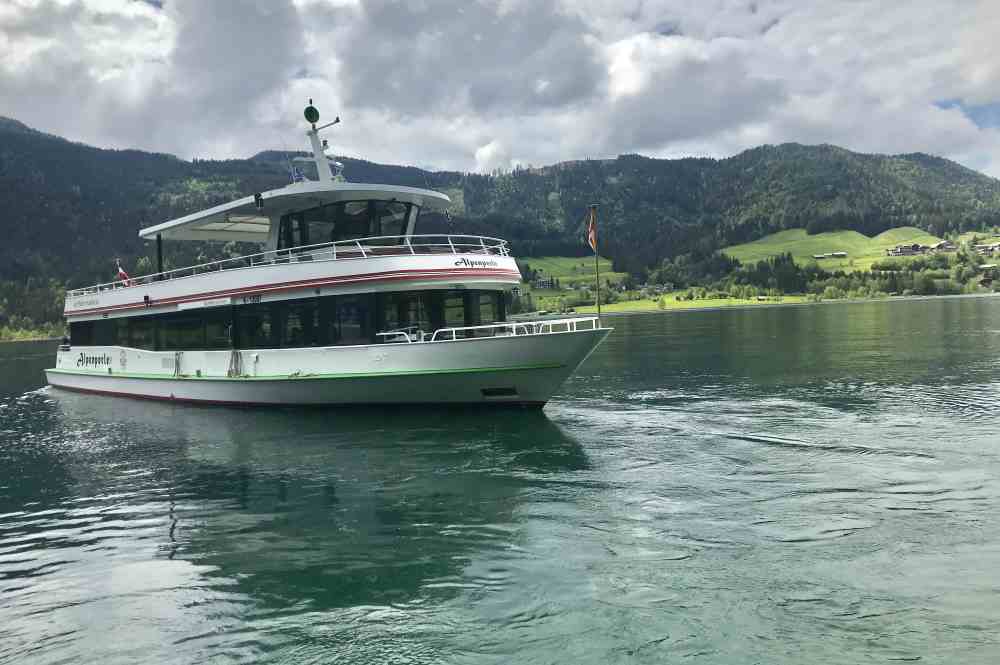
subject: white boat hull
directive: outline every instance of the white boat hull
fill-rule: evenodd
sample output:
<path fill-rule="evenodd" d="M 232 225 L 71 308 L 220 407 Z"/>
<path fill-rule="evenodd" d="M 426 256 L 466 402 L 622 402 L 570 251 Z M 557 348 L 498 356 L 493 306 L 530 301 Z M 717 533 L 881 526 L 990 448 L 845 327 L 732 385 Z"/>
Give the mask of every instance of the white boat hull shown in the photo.
<path fill-rule="evenodd" d="M 243 405 L 456 404 L 509 404 L 542 406 L 608 334 L 607 328 L 567 332 L 427 342 L 302 349 L 250 350 L 239 352 L 242 370 L 233 376 L 231 351 L 157 352 L 119 347 L 77 347 L 59 352 L 56 367 L 46 371 L 49 383 L 54 387 L 85 392 L 184 402 Z"/>

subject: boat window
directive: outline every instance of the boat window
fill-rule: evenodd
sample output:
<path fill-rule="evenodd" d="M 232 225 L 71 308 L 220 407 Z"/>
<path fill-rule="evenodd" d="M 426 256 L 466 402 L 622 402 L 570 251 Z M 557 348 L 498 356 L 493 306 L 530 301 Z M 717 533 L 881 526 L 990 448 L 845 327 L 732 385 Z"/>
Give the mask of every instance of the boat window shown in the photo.
<path fill-rule="evenodd" d="M 203 318 L 200 312 L 173 314 L 163 317 L 159 322 L 160 350 L 191 350 L 204 348 L 205 340 L 205 331 Z"/>
<path fill-rule="evenodd" d="M 319 330 L 317 323 L 317 301 L 312 299 L 281 303 L 287 307 L 287 311 L 284 316 L 284 331 L 281 342 L 282 347 L 306 347 L 319 345 L 320 341 L 318 336 Z"/>
<path fill-rule="evenodd" d="M 445 293 L 443 300 L 443 313 L 444 327 L 462 327 L 466 326 L 465 305 L 464 291 L 449 291 Z"/>
<path fill-rule="evenodd" d="M 237 331 L 236 342 L 237 348 L 271 348 L 277 346 L 277 342 L 273 333 L 276 326 L 272 326 L 271 309 L 268 304 L 256 304 L 237 307 L 236 325 Z"/>
<path fill-rule="evenodd" d="M 394 201 L 361 200 L 333 203 L 282 217 L 279 233 L 278 249 L 288 249 L 308 245 L 381 236 L 401 236 L 406 233 L 408 216 L 411 209 L 411 204 Z"/>
<path fill-rule="evenodd" d="M 103 319 L 94 322 L 94 338 L 93 343 L 97 346 L 112 346 L 117 344 L 117 334 L 116 325 L 114 320 Z"/>
<path fill-rule="evenodd" d="M 296 231 L 298 232 L 298 246 L 307 246 L 314 243 L 310 240 L 311 236 L 310 231 L 310 224 L 305 220 L 303 215 L 297 215 L 295 218 Z M 317 243 L 324 242 L 323 240 L 318 240 Z"/>
<path fill-rule="evenodd" d="M 296 348 L 331 345 L 364 344 L 371 342 L 371 303 L 374 295 L 356 295 L 284 301 L 237 307 L 237 348 Z"/>
<path fill-rule="evenodd" d="M 278 240 L 278 249 L 288 249 L 303 246 L 310 244 L 310 232 L 309 225 L 304 219 L 302 213 L 283 216 L 280 221 Z M 323 239 L 317 242 L 325 242 Z"/>
<path fill-rule="evenodd" d="M 79 322 L 71 322 L 69 325 L 71 345 L 86 346 L 95 345 L 95 321 L 81 321 Z"/>
<path fill-rule="evenodd" d="M 152 317 L 136 317 L 138 318 L 124 319 L 122 321 L 127 323 L 129 343 L 126 345 L 134 348 L 153 350 L 155 347 L 155 323 Z"/>
<path fill-rule="evenodd" d="M 145 325 L 140 321 L 153 319 L 150 316 L 132 319 L 126 318 L 108 319 L 86 322 L 71 323 L 70 326 L 72 343 L 78 345 L 91 344 L 97 346 L 134 346 L 133 341 L 130 337 L 130 321 L 136 321 L 137 329 Z M 88 341 L 78 341 L 77 336 L 85 335 L 86 326 L 90 326 L 92 331 Z M 147 346 L 139 348 L 152 348 L 153 341 L 151 337 Z M 144 339 L 138 330 L 136 339 Z"/>
<path fill-rule="evenodd" d="M 371 305 L 373 297 L 369 295 L 352 295 L 332 298 L 335 314 L 329 336 L 330 344 L 339 345 L 365 344 L 371 342 L 371 318 L 372 312 Z"/>
<path fill-rule="evenodd" d="M 111 324 L 114 330 L 114 334 L 115 344 L 119 346 L 129 346 L 128 329 L 128 320 L 125 318 L 120 318 L 112 320 Z"/>
<path fill-rule="evenodd" d="M 316 244 L 332 242 L 336 225 L 336 210 L 334 205 L 328 205 L 308 210 L 303 213 L 303 218 L 308 227 L 308 233 L 312 243 Z"/>
<path fill-rule="evenodd" d="M 304 211 L 301 215 L 306 236 L 315 244 L 362 238 L 378 234 L 373 232 L 371 205 L 369 201 L 357 201 L 353 202 L 344 202 L 322 206 Z M 298 242 L 285 247 L 301 246 L 307 243 Z"/>
<path fill-rule="evenodd" d="M 500 308 L 500 293 L 495 291 L 479 291 L 477 295 L 479 300 L 479 320 L 481 324 L 489 324 L 501 321 Z"/>
<path fill-rule="evenodd" d="M 214 350 L 231 348 L 231 337 L 232 315 L 231 308 L 213 308 L 205 311 L 205 349 Z"/>
<path fill-rule="evenodd" d="M 444 319 L 447 326 L 452 327 L 460 327 L 466 325 L 464 297 L 464 291 L 450 291 L 446 293 L 444 300 Z"/>
<path fill-rule="evenodd" d="M 331 239 L 335 241 L 361 238 L 373 236 L 378 234 L 372 223 L 372 214 L 375 202 L 363 201 L 338 203 L 336 209 L 336 225 L 331 231 Z"/>
<path fill-rule="evenodd" d="M 278 248 L 281 249 L 290 248 L 295 246 L 293 235 L 293 224 L 294 216 L 286 216 L 281 219 L 281 223 L 279 229 L 279 241 Z"/>
<path fill-rule="evenodd" d="M 395 201 L 377 201 L 375 210 L 377 235 L 382 236 L 401 236 L 405 234 L 407 216 L 410 206 L 406 204 Z"/>
<path fill-rule="evenodd" d="M 465 292 L 465 307 L 466 321 L 468 326 L 477 326 L 489 324 L 490 320 L 483 320 L 482 316 L 481 297 L 482 292 L 477 290 L 469 290 Z M 492 330 L 477 330 L 473 331 L 468 331 L 467 336 L 472 337 L 492 336 Z"/>
<path fill-rule="evenodd" d="M 406 329 L 418 329 L 428 332 L 447 327 L 461 328 L 469 326 L 484 325 L 505 321 L 505 313 L 501 291 L 461 290 L 447 290 L 380 294 L 378 298 L 379 323 L 378 328 L 381 332 Z M 478 331 L 462 331 L 457 334 L 458 338 L 493 335 L 493 330 Z"/>
<path fill-rule="evenodd" d="M 380 332 L 410 329 L 412 333 L 419 329 L 424 332 L 432 332 L 430 309 L 430 293 L 423 291 L 409 292 L 379 294 L 378 298 L 380 317 Z"/>

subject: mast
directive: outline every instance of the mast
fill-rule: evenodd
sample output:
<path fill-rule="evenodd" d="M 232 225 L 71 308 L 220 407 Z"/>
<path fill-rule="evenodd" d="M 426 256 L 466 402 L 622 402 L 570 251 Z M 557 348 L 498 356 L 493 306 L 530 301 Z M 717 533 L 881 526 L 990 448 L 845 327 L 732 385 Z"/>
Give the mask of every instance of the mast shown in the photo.
<path fill-rule="evenodd" d="M 595 258 L 596 293 L 598 325 L 600 325 L 601 308 L 600 283 L 598 242 L 597 225 L 597 204 L 591 204 L 591 223 L 593 231 L 593 246 Z"/>
<path fill-rule="evenodd" d="M 313 100 L 309 99 L 309 104 L 304 111 L 304 116 L 311 126 L 307 134 L 310 140 L 319 181 L 324 182 L 334 182 L 334 176 L 324 150 L 324 143 L 319 138 L 319 131 L 339 123 L 340 119 L 338 115 L 333 121 L 319 127 L 315 126 L 319 119 L 319 112 L 313 104 Z"/>

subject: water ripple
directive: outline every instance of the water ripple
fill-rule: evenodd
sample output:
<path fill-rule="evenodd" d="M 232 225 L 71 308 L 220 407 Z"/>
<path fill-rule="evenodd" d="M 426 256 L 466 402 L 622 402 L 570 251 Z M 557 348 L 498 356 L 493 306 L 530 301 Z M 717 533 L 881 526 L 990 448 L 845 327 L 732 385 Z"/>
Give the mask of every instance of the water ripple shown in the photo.
<path fill-rule="evenodd" d="M 967 299 L 940 303 L 628 317 L 543 414 L 408 410 L 381 412 L 198 409 L 35 391 L 0 398 L 0 663 L 110 662 L 457 663 L 555 662 L 993 662 L 1000 651 L 1000 604 L 995 572 L 1000 564 L 1000 443 L 1000 336 L 1000 299 L 978 304 Z"/>

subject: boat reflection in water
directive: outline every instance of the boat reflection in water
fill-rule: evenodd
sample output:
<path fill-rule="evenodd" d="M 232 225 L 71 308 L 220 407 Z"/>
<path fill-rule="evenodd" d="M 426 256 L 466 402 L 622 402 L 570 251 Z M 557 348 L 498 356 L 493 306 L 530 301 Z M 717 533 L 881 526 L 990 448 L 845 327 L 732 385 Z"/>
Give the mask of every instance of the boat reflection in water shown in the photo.
<path fill-rule="evenodd" d="M 503 575 L 481 574 L 469 563 L 484 553 L 491 560 L 517 544 L 518 512 L 525 494 L 535 491 L 547 475 L 585 469 L 589 465 L 583 450 L 540 412 L 520 412 L 500 419 L 494 411 L 354 409 L 342 412 L 300 408 L 271 411 L 186 407 L 50 391 L 61 416 L 86 431 L 100 432 L 108 450 L 119 456 L 118 489 L 139 513 L 166 515 L 158 540 L 158 559 L 187 560 L 212 569 L 203 573 L 230 593 L 239 592 L 260 612 L 263 606 L 305 602 L 313 609 L 408 603 L 429 596 L 448 596 L 471 586 L 503 584 Z"/>

